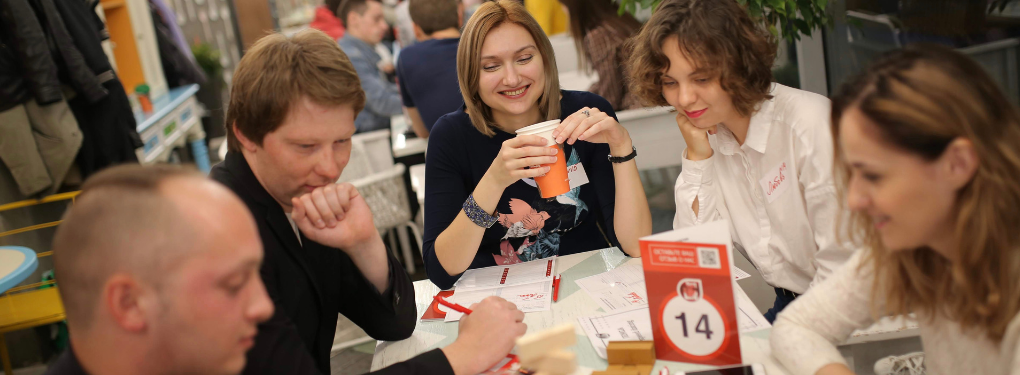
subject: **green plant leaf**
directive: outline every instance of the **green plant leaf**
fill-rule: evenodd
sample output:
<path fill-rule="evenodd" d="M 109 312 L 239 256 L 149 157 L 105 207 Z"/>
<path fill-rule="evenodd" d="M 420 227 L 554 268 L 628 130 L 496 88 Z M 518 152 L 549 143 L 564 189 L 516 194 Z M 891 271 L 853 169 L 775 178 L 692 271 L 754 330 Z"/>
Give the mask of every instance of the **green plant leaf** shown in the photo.
<path fill-rule="evenodd" d="M 763 15 L 761 4 L 752 0 L 747 3 L 747 8 L 750 15 L 754 18 L 758 19 L 762 17 Z"/>
<path fill-rule="evenodd" d="M 799 19 L 795 19 L 791 22 L 795 25 L 799 31 L 805 35 L 811 35 L 812 33 L 812 28 L 808 23 L 803 20 Z"/>
<path fill-rule="evenodd" d="M 827 6 L 828 0 L 814 0 L 816 6 L 817 5 L 819 9 L 820 7 L 820 11 L 824 12 L 825 11 Z"/>

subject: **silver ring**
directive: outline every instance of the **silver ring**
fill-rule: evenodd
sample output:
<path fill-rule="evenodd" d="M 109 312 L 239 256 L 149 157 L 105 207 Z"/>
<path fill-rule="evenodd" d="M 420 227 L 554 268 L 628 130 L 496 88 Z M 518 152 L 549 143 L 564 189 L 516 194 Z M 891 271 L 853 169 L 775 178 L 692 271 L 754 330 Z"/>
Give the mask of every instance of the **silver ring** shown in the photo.
<path fill-rule="evenodd" d="M 587 116 L 585 117 L 590 117 L 590 113 L 589 110 L 586 109 L 581 112 Z"/>

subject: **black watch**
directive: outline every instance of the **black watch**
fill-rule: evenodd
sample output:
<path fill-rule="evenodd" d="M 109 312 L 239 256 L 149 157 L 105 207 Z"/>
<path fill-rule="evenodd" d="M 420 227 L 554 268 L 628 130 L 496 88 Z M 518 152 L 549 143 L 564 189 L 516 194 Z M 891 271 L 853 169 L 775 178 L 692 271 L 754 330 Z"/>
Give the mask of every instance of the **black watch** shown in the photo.
<path fill-rule="evenodd" d="M 609 156 L 608 154 L 608 160 L 613 163 L 623 163 L 629 161 L 633 159 L 637 156 L 636 147 L 632 146 L 632 152 L 629 154 L 625 156 L 621 157 L 615 157 L 610 154 Z"/>

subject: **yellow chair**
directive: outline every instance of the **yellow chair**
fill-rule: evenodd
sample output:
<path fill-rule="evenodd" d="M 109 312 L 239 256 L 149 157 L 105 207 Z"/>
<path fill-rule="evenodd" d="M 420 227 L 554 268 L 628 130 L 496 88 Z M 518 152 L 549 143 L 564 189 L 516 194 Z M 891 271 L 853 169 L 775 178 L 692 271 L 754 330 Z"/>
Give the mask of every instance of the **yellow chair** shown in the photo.
<path fill-rule="evenodd" d="M 65 312 L 59 294 L 59 290 L 54 280 L 51 280 L 13 288 L 0 295 L 0 358 L 2 362 L 4 373 L 8 375 L 12 374 L 12 367 L 4 338 L 4 333 L 60 322 L 65 319 Z M 72 204 L 80 192 L 70 192 L 50 196 L 36 200 L 28 200 L 0 205 L 0 212 L 8 211 L 47 203 L 71 200 Z M 58 220 L 53 222 L 39 224 L 0 233 L 1 237 L 57 226 L 62 222 Z M 53 255 L 51 251 L 36 254 L 40 258 Z"/>

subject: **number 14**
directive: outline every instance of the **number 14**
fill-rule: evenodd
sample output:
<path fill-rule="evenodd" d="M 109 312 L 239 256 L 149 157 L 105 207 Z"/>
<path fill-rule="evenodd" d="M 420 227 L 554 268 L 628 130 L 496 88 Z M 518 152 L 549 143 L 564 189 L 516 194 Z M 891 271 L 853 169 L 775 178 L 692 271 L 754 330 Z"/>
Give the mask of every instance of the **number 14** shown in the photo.
<path fill-rule="evenodd" d="M 713 332 L 710 328 L 709 324 L 708 315 L 702 314 L 695 328 L 695 333 L 705 334 L 706 339 L 710 340 Z M 689 337 L 688 334 L 687 324 L 686 313 L 683 313 L 675 318 L 682 321 L 682 325 L 684 337 Z"/>

